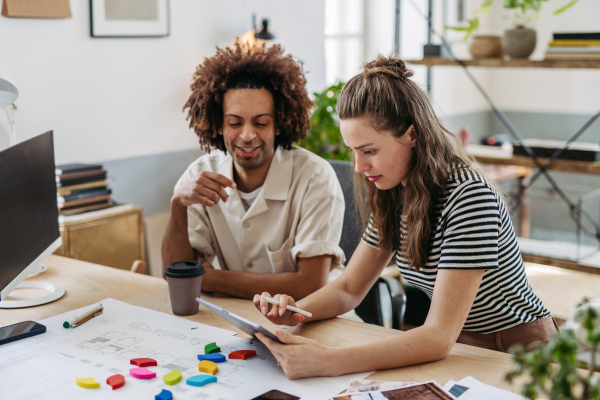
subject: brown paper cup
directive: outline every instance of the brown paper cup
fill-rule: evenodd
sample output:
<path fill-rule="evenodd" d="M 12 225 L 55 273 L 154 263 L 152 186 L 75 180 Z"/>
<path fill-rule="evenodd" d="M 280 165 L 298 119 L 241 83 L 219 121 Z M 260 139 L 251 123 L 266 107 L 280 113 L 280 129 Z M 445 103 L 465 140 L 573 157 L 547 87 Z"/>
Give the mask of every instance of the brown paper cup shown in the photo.
<path fill-rule="evenodd" d="M 202 276 L 205 272 L 201 264 L 195 261 L 177 261 L 169 264 L 164 273 L 167 278 L 172 309 L 173 313 L 176 315 L 186 316 L 198 313 L 199 305 L 195 299 L 201 295 L 201 290 Z"/>
<path fill-rule="evenodd" d="M 167 278 L 170 298 L 173 314 L 183 316 L 193 315 L 199 312 L 199 304 L 195 299 L 201 295 L 201 288 L 202 276 L 190 278 Z"/>

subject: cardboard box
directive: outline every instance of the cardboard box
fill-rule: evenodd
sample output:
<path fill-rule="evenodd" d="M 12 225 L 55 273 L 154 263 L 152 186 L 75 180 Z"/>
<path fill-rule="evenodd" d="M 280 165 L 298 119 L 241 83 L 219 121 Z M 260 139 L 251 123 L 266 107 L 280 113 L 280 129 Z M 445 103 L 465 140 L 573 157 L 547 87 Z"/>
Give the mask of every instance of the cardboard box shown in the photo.
<path fill-rule="evenodd" d="M 69 0 L 3 0 L 2 9 L 2 16 L 14 18 L 70 18 L 72 17 Z"/>

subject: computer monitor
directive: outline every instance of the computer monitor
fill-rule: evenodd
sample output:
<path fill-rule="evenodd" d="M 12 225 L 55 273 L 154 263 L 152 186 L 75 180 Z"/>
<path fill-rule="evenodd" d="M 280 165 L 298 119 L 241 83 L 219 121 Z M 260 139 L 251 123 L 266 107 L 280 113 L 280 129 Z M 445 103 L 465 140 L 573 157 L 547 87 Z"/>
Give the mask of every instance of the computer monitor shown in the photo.
<path fill-rule="evenodd" d="M 16 308 L 33 306 L 50 302 L 59 298 L 65 293 L 63 288 L 40 282 L 22 282 L 30 273 L 38 270 L 43 262 L 62 244 L 58 226 L 58 213 L 56 191 L 53 132 L 50 131 L 8 148 L 0 152 L 0 308 Z M 16 301 L 4 301 L 9 293 L 16 288 L 35 288 L 48 290 L 50 294 L 39 298 Z"/>

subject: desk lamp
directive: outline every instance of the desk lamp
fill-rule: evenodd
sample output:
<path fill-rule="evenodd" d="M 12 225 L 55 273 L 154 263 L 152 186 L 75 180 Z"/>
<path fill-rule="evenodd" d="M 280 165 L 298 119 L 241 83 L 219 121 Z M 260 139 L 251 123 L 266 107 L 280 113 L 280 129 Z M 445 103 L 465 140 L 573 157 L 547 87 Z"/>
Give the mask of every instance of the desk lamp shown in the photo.
<path fill-rule="evenodd" d="M 262 22 L 262 28 L 260 31 L 256 31 L 254 35 L 255 38 L 261 40 L 272 40 L 276 37 L 273 34 L 268 31 L 268 19 L 263 19 Z"/>
<path fill-rule="evenodd" d="M 5 113 L 7 117 L 10 131 L 9 137 L 11 146 L 16 144 L 16 137 L 14 129 L 14 121 L 12 118 L 12 114 L 16 108 L 14 104 L 20 94 L 15 84 L 15 79 L 7 65 L 0 59 L 0 108 L 4 109 Z"/>

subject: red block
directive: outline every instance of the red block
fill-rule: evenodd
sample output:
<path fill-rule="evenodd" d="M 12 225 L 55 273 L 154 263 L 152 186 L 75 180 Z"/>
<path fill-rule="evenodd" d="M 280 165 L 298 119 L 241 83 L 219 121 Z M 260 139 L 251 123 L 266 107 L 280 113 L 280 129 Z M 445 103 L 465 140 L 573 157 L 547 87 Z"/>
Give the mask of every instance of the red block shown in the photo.
<path fill-rule="evenodd" d="M 123 387 L 125 383 L 125 379 L 123 375 L 119 374 L 117 374 L 107 378 L 107 384 L 111 386 L 113 390 Z"/>
<path fill-rule="evenodd" d="M 135 358 L 137 359 L 132 359 L 130 360 L 130 364 L 139 366 L 140 367 L 157 366 L 157 361 L 153 359 L 147 358 Z"/>
<path fill-rule="evenodd" d="M 238 359 L 245 360 L 251 357 L 256 356 L 256 351 L 252 350 L 240 350 L 232 352 L 229 355 L 229 359 Z"/>

